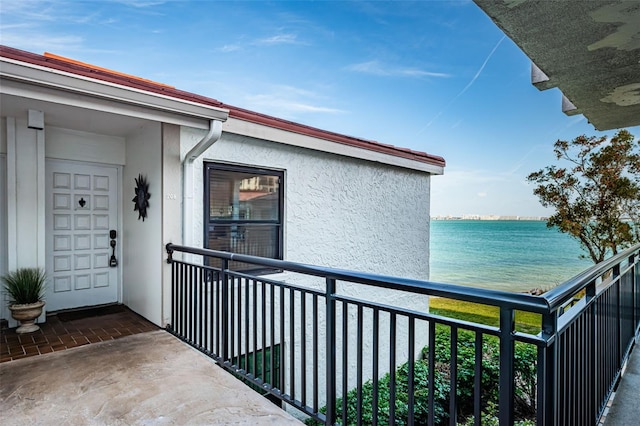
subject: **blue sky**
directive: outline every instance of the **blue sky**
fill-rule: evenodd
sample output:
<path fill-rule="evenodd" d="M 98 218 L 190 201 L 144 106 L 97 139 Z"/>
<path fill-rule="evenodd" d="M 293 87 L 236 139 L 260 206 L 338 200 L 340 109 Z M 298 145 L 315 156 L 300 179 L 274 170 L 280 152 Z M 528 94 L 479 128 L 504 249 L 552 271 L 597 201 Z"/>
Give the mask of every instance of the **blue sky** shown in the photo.
<path fill-rule="evenodd" d="M 558 139 L 571 139 L 580 134 L 601 135 L 581 116 L 567 117 L 560 111 L 561 95 L 557 89 L 541 92 L 530 84 L 530 61 L 472 1 L 285 2 L 159 1 L 150 0 L 77 1 L 3 0 L 0 4 L 0 43 L 36 53 L 49 52 L 160 82 L 249 109 L 333 131 L 443 156 L 447 162 L 445 175 L 432 178 L 432 215 L 492 214 L 505 215 L 548 215 L 550 211 L 541 207 L 525 178 L 528 173 L 553 163 L 552 144 Z M 639 137 L 640 126 L 629 130 Z"/>

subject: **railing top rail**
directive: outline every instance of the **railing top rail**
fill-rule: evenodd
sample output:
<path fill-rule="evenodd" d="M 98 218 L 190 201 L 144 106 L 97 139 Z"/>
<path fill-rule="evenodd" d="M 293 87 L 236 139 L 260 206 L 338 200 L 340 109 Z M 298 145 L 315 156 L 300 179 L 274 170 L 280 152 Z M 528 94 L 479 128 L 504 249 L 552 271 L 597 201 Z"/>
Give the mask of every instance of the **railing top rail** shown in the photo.
<path fill-rule="evenodd" d="M 270 268 L 345 281 L 415 293 L 456 299 L 483 304 L 541 313 L 549 313 L 549 305 L 545 298 L 524 293 L 516 293 L 457 285 L 375 274 L 318 266 L 220 251 L 176 245 L 170 243 L 166 245 L 167 253 L 175 251 L 217 258 L 263 266 Z"/>
<path fill-rule="evenodd" d="M 606 272 L 630 257 L 636 255 L 636 262 L 640 260 L 640 244 L 638 244 L 600 263 L 593 266 L 545 293 L 541 297 L 547 301 L 550 310 L 553 311 L 560 307 L 572 297 L 600 277 Z"/>

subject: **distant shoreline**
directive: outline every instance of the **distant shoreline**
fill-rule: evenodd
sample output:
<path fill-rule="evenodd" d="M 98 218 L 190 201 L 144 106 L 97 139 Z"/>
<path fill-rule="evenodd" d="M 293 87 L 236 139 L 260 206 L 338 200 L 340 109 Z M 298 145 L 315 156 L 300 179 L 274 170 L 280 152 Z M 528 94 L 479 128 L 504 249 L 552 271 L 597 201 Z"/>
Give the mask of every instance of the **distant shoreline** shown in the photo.
<path fill-rule="evenodd" d="M 545 221 L 549 218 L 540 216 L 510 216 L 488 215 L 464 215 L 462 216 L 431 216 L 431 220 L 454 220 L 459 221 L 463 220 L 472 221 L 537 221 Z"/>

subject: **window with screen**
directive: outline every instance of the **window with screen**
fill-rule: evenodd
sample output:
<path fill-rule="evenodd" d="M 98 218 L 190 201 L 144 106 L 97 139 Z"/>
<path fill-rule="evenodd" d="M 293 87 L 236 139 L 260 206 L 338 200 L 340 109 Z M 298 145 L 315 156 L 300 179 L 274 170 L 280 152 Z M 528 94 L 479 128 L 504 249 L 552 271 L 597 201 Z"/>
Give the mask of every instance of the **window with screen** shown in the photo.
<path fill-rule="evenodd" d="M 205 247 L 210 249 L 277 259 L 282 259 L 282 247 L 283 171 L 278 171 L 213 163 L 205 163 L 205 231 Z M 232 261 L 231 269 L 242 271 L 257 270 L 255 266 Z M 220 267 L 220 263 L 210 265 Z"/>

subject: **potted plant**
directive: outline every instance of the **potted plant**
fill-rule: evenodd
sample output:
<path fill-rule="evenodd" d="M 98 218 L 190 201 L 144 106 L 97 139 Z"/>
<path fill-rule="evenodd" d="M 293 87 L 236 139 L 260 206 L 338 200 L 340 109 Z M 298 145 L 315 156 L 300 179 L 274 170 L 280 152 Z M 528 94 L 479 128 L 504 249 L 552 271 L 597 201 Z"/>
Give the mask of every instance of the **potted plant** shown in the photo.
<path fill-rule="evenodd" d="M 17 333 L 27 333 L 36 331 L 40 328 L 35 324 L 35 320 L 41 315 L 44 304 L 43 298 L 44 294 L 46 275 L 43 270 L 36 268 L 20 268 L 15 271 L 7 274 L 1 278 L 4 283 L 4 287 L 10 298 L 9 307 L 13 318 L 21 322 L 21 324 L 16 330 Z"/>

